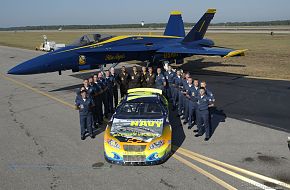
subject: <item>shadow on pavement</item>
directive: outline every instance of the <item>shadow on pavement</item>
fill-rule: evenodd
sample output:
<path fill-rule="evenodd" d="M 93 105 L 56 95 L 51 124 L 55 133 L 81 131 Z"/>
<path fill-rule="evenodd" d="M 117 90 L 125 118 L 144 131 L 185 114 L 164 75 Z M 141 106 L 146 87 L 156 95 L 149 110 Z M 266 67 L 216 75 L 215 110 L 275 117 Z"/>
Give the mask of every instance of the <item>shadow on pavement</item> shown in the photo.
<path fill-rule="evenodd" d="M 61 88 L 55 89 L 48 92 L 52 92 L 65 91 L 71 91 L 76 92 L 76 90 L 80 88 L 82 85 L 83 84 L 78 84 L 74 85 L 68 86 Z"/>
<path fill-rule="evenodd" d="M 180 147 L 184 141 L 186 136 L 185 135 L 183 127 L 180 119 L 177 115 L 177 111 L 170 111 L 169 113 L 169 117 L 172 129 L 172 145 L 178 147 Z M 172 154 L 174 154 L 177 149 L 173 148 L 172 151 L 173 151 Z"/>
<path fill-rule="evenodd" d="M 97 127 L 93 127 L 93 135 L 96 136 L 100 134 L 105 131 L 107 123 L 108 122 L 103 122 L 103 124 L 102 125 Z M 88 138 L 86 137 L 90 137 L 89 133 L 86 133 L 85 137 Z"/>
<path fill-rule="evenodd" d="M 210 137 L 213 136 L 213 135 L 215 131 L 218 127 L 221 122 L 225 122 L 227 116 L 226 115 L 223 110 L 219 110 L 215 107 L 213 107 L 211 111 L 210 122 L 211 129 L 210 130 Z"/>

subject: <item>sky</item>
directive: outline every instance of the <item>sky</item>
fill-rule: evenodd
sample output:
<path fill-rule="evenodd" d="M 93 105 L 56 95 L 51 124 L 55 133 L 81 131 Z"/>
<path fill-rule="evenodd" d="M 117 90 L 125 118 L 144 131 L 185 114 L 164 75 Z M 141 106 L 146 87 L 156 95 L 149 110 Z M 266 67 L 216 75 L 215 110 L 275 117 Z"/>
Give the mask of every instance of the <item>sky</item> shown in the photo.
<path fill-rule="evenodd" d="M 182 12 L 184 22 L 188 22 L 192 23 L 198 20 L 208 8 L 215 8 L 218 10 L 212 23 L 227 22 L 256 21 L 283 20 L 290 20 L 290 0 L 242 0 L 238 1 L 234 0 L 141 0 L 53 0 L 1 0 L 0 9 L 0 28 L 4 27 L 21 26 L 49 25 L 92 24 L 135 24 L 139 23 L 143 20 L 147 23 L 166 23 L 169 17 L 169 13 L 173 10 L 178 10 Z"/>

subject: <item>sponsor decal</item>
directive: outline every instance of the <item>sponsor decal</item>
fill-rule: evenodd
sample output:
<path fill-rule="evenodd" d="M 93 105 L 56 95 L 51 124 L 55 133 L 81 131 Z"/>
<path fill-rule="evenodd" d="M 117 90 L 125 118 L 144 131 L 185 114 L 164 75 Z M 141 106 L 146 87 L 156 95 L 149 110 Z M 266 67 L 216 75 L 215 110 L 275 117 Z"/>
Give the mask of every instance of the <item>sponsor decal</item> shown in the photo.
<path fill-rule="evenodd" d="M 113 54 L 115 55 L 111 54 L 107 54 L 105 57 L 105 60 L 108 61 L 114 61 L 112 60 L 117 61 L 119 61 L 125 58 L 126 57 L 125 54 Z"/>
<path fill-rule="evenodd" d="M 139 137 L 137 136 L 148 137 L 158 137 L 161 135 L 150 133 L 140 133 L 134 132 L 130 132 L 125 134 L 127 135 L 125 136 Z M 116 133 L 111 136 L 116 137 L 121 137 L 125 135 L 120 133 Z"/>
<path fill-rule="evenodd" d="M 117 137 L 121 136 L 122 137 L 126 136 L 128 138 L 133 138 L 147 142 L 149 142 L 154 138 L 159 137 L 162 135 L 163 127 L 163 119 L 119 119 L 115 118 L 113 121 L 110 133 L 112 136 Z"/>
<path fill-rule="evenodd" d="M 130 126 L 141 127 L 143 126 L 148 127 L 161 127 L 161 126 L 163 122 L 162 120 L 134 120 L 130 122 Z"/>

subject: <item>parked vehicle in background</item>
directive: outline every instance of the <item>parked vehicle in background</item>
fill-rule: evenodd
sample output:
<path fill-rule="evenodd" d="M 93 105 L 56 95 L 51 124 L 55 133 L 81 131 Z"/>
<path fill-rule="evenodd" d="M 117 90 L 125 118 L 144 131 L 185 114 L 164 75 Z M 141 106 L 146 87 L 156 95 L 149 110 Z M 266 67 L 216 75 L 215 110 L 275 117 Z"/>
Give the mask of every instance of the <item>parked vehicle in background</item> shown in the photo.
<path fill-rule="evenodd" d="M 43 43 L 39 44 L 41 45 L 35 48 L 36 50 L 49 52 L 57 50 L 57 49 L 65 47 L 65 44 L 58 44 L 54 41 L 48 41 L 47 36 L 45 35 L 43 35 L 43 39 L 44 39 Z"/>

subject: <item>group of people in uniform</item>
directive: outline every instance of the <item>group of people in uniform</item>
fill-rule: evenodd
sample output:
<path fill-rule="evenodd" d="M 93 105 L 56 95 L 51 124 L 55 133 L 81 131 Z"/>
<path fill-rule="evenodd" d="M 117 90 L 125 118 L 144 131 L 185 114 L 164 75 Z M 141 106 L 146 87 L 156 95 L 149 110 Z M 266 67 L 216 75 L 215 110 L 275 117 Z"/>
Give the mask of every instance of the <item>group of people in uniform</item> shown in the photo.
<path fill-rule="evenodd" d="M 198 128 L 194 130 L 196 137 L 202 136 L 205 132 L 205 141 L 209 140 L 211 131 L 210 130 L 211 109 L 214 105 L 215 100 L 212 92 L 207 88 L 205 80 L 200 82 L 198 79 L 193 79 L 189 72 L 184 72 L 181 70 L 174 71 L 169 65 L 164 72 L 161 68 L 157 68 L 155 73 L 152 67 L 142 67 L 141 72 L 139 72 L 136 66 L 133 65 L 132 72 L 128 72 L 125 66 L 122 66 L 120 71 L 117 75 L 114 68 L 113 68 L 104 72 L 99 72 L 85 80 L 84 78 L 82 87 L 78 90 L 75 102 L 76 109 L 79 109 L 81 132 L 81 139 L 84 140 L 87 132 L 94 139 L 93 128 L 102 125 L 104 118 L 108 118 L 114 111 L 118 103 L 118 90 L 119 88 L 121 97 L 124 97 L 130 88 L 140 88 L 140 87 L 161 89 L 166 97 L 172 104 L 172 109 L 177 111 L 184 125 L 188 124 L 188 128 L 191 129 L 196 123 Z"/>
<path fill-rule="evenodd" d="M 77 92 L 77 95 L 75 101 L 75 106 L 77 110 L 79 110 L 80 119 L 81 137 L 83 141 L 86 137 L 86 133 L 89 133 L 90 137 L 94 138 L 93 128 L 97 128 L 99 126 L 103 124 L 104 118 L 109 119 L 110 115 L 114 113 L 115 108 L 118 103 L 118 86 L 120 83 L 118 80 L 118 75 L 116 75 L 113 67 L 109 70 L 104 72 L 99 72 L 88 78 L 83 80 L 83 83 L 81 87 Z"/>

